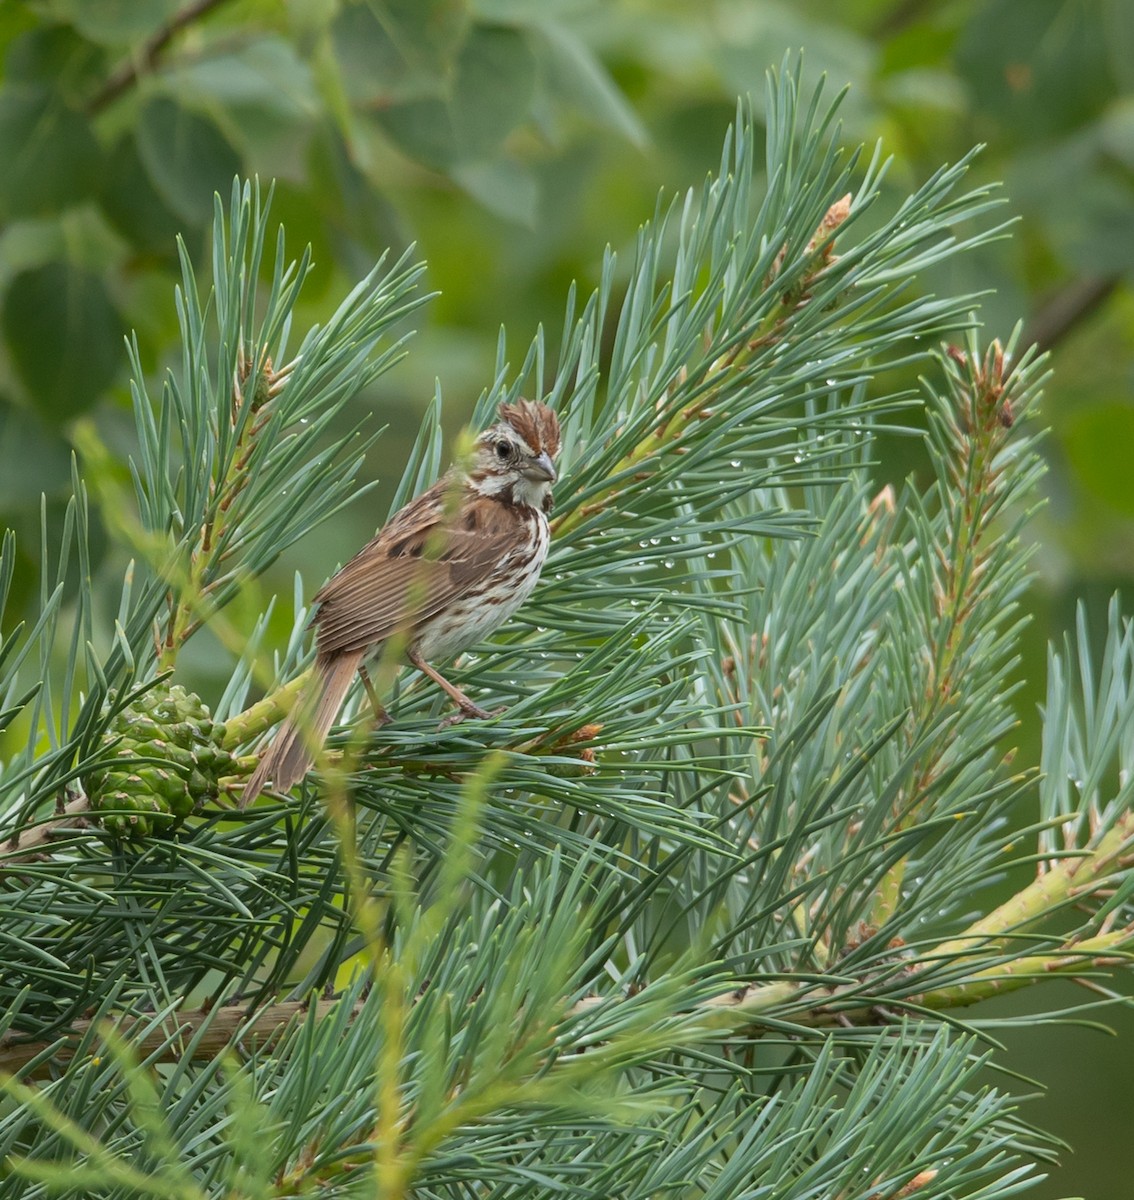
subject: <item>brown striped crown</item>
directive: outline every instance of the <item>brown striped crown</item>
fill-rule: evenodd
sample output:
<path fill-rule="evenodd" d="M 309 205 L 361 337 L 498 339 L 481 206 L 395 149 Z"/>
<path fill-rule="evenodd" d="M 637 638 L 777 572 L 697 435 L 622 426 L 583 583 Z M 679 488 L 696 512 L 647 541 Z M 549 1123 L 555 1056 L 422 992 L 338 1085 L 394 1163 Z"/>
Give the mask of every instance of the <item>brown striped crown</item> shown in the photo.
<path fill-rule="evenodd" d="M 464 479 L 476 494 L 508 504 L 550 512 L 552 504 L 551 488 L 557 477 L 553 459 L 560 447 L 560 430 L 556 414 L 545 404 L 521 399 L 514 403 L 501 403 L 497 421 L 481 433 L 477 440 L 475 452 Z"/>
<path fill-rule="evenodd" d="M 544 404 L 520 398 L 516 403 L 502 403 L 499 408 L 499 420 L 510 427 L 521 437 L 533 454 L 547 453 L 553 460 L 560 449 L 560 431 L 558 419 L 554 411 Z"/>

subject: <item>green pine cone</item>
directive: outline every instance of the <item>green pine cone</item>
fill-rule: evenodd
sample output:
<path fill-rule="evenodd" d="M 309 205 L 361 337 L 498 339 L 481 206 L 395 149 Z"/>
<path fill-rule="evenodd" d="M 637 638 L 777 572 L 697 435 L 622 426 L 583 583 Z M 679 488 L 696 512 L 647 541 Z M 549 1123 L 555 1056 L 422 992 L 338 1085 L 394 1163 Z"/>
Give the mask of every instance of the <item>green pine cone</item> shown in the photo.
<path fill-rule="evenodd" d="M 110 756 L 83 780 L 93 811 L 100 813 L 104 828 L 124 839 L 138 839 L 166 831 L 218 794 L 220 777 L 236 773 L 233 756 L 221 746 L 225 726 L 214 721 L 200 698 L 178 685 L 158 685 L 114 718 L 102 741 Z"/>

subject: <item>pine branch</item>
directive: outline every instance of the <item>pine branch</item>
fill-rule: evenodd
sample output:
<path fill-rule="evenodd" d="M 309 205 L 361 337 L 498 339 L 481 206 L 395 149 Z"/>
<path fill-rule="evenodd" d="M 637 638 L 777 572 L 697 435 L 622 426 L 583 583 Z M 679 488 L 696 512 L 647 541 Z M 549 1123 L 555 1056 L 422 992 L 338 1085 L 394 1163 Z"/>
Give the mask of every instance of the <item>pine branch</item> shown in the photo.
<path fill-rule="evenodd" d="M 919 530 L 915 570 L 927 571 L 930 611 L 919 614 L 926 641 L 917 656 L 912 712 L 903 738 L 907 752 L 919 743 L 925 745 L 909 781 L 894 797 L 894 828 L 908 828 L 923 818 L 957 733 L 947 722 L 950 713 L 965 711 L 974 629 L 989 625 L 989 613 L 1008 612 L 1020 583 L 1020 567 L 992 570 L 996 556 L 1003 553 L 1006 538 L 996 524 L 997 516 L 1032 484 L 1034 473 L 1020 467 L 1008 450 L 1014 428 L 1027 412 L 1038 386 L 1033 356 L 1027 352 L 1018 364 L 1011 363 L 1017 337 L 1005 348 L 994 339 L 982 356 L 972 335 L 965 350 L 951 346 L 947 357 L 948 398 L 934 414 L 940 432 L 934 442 L 942 510 L 938 523 Z M 897 860 L 880 882 L 870 921 L 882 928 L 899 903 L 906 862 Z M 909 670 L 909 659 L 904 656 L 899 670 Z"/>
<path fill-rule="evenodd" d="M 521 392 L 553 403 L 566 430 L 553 550 L 540 588 L 508 630 L 460 664 L 461 683 L 507 713 L 439 731 L 437 691 L 410 671 L 393 683 L 392 723 L 372 730 L 360 686 L 349 695 L 319 767 L 292 796 L 238 813 L 210 802 L 175 827 L 129 841 L 67 833 L 82 812 L 55 813 L 65 789 L 105 769 L 157 675 L 206 622 L 226 641 L 226 604 L 288 544 L 354 496 L 359 440 L 327 438 L 330 419 L 403 352 L 399 323 L 417 307 L 420 266 L 383 263 L 298 350 L 287 344 L 307 256 L 289 263 L 279 238 L 271 286 L 259 294 L 268 215 L 255 188 L 238 186 L 214 226 L 214 294 L 203 291 L 186 254 L 177 302 L 186 356 L 152 398 L 134 351 L 137 443 L 131 500 L 93 439 L 85 470 L 131 554 L 113 638 L 98 631 L 86 588 L 73 629 L 61 600 L 70 555 L 85 565 L 86 485 L 79 476 L 63 528 L 44 532 L 39 621 L 0 648 L 0 713 L 29 723 L 28 745 L 0 776 L 8 860 L 0 1060 L 43 1082 L 0 1110 L 0 1151 L 26 1179 L 111 1193 L 142 1176 L 195 1197 L 241 1187 L 250 1194 L 463 1194 L 471 1185 L 518 1197 L 578 1188 L 638 1200 L 682 1187 L 715 1197 L 768 1185 L 786 1200 L 993 1197 L 1018 1189 L 1043 1146 L 975 1074 L 986 1060 L 946 1010 L 1056 974 L 1081 981 L 1130 961 L 1134 878 L 1129 857 L 1134 711 L 1134 632 L 1113 613 L 1101 670 L 1092 675 L 1085 632 L 1052 662 L 1041 781 L 1002 760 L 1026 553 L 1015 538 L 1037 462 L 1017 427 L 1042 379 L 1036 363 L 969 338 L 919 398 L 891 390 L 886 369 L 928 361 L 929 347 L 972 326 L 972 297 L 918 297 L 919 271 L 991 237 L 988 195 L 962 191 L 966 163 L 943 169 L 890 214 L 876 212 L 884 163 L 836 150 L 832 110 L 801 102 L 790 70 L 769 89 L 764 137 L 742 111 L 715 179 L 643 227 L 633 261 L 620 275 L 609 253 L 596 289 L 580 305 L 571 291 L 555 365 L 539 332 L 513 371 L 503 343 L 472 424 Z M 291 631 L 268 669 L 269 614 L 233 644 L 233 676 L 213 709 L 239 770 L 302 688 L 309 663 L 307 586 L 296 580 Z M 872 432 L 913 399 L 929 405 L 936 487 L 881 493 L 872 474 Z M 976 921 L 966 906 L 1005 868 L 1005 820 L 1039 790 L 1038 880 Z M 437 395 L 396 490 L 395 506 L 435 479 L 444 464 Z M 12 567 L 9 541 L 0 546 L 0 601 Z"/>
<path fill-rule="evenodd" d="M 1014 934 L 1049 918 L 1070 903 L 1087 904 L 1134 865 L 1134 811 L 1121 814 L 1092 847 L 1076 852 L 1069 852 L 1046 868 L 1033 882 L 967 928 L 961 935 L 939 946 L 932 957 L 948 960 L 995 948 L 1006 935 Z"/>
<path fill-rule="evenodd" d="M 849 1061 L 828 1044 L 815 1055 L 816 1085 L 802 1081 L 786 1089 L 781 1104 L 767 1106 L 737 1085 L 709 1092 L 669 1091 L 667 1110 L 615 1100 L 613 1107 L 594 1093 L 568 1109 L 543 1113 L 535 1142 L 514 1126 L 472 1125 L 463 1130 L 453 1151 L 423 1163 L 422 1187 L 436 1191 L 460 1186 L 473 1173 L 481 1184 L 488 1176 L 518 1195 L 536 1196 L 552 1181 L 582 1175 L 609 1194 L 644 1200 L 669 1178 L 696 1185 L 709 1196 L 737 1194 L 737 1187 L 772 1181 L 787 1200 L 819 1193 L 854 1200 L 909 1195 L 914 1185 L 936 1199 L 959 1193 L 982 1197 L 1029 1174 L 1018 1161 L 1021 1144 L 1007 1100 L 976 1081 L 984 1061 L 963 1042 L 952 1044 L 940 1035 L 920 1045 L 895 1035 L 889 1054 L 868 1053 L 853 1078 Z M 282 1161 L 270 1151 L 266 1120 L 288 1114 L 288 1104 L 271 1114 L 245 1094 L 232 1117 L 261 1134 L 255 1143 L 230 1142 L 242 1170 L 268 1194 L 287 1195 L 313 1187 L 373 1185 L 369 1146 L 361 1138 L 344 1153 L 328 1158 L 314 1141 L 296 1159 Z M 139 1177 L 136 1160 L 106 1152 L 49 1096 L 20 1087 L 17 1096 L 38 1110 L 82 1156 L 69 1166 L 72 1182 L 92 1188 Z M 185 1135 L 158 1122 L 150 1124 L 147 1137 L 168 1151 L 154 1163 L 169 1185 L 178 1174 L 169 1153 Z M 159 1096 L 133 1061 L 126 1065 L 129 1090 L 136 1105 L 158 1103 Z M 12 1164 L 22 1177 L 50 1179 L 52 1164 L 23 1157 Z M 583 1076 L 597 1052 L 559 1067 L 564 1075 Z M 875 1143 L 861 1137 L 864 1121 L 890 1131 L 885 1139 Z M 808 1115 L 822 1113 L 822 1133 L 806 1134 Z M 530 1153 L 538 1145 L 543 1166 L 533 1182 Z M 193 1176 L 181 1175 L 187 1196 L 200 1194 Z M 752 1130 L 739 1141 L 721 1135 L 737 1127 Z M 808 1138 L 811 1153 L 799 1154 L 800 1137 Z"/>
<path fill-rule="evenodd" d="M 287 716 L 304 690 L 311 676 L 311 670 L 299 674 L 260 701 L 226 721 L 226 731 L 223 743 L 227 749 L 235 749 L 257 738 Z"/>
<path fill-rule="evenodd" d="M 244 1004 L 222 1004 L 213 1009 L 182 1010 L 158 1021 L 152 1015 L 76 1021 L 64 1038 L 38 1042 L 22 1041 L 7 1034 L 0 1036 L 0 1072 L 17 1073 L 49 1054 L 51 1063 L 62 1064 L 82 1053 L 91 1053 L 101 1030 L 110 1023 L 118 1036 L 142 1059 L 161 1061 L 180 1061 L 189 1053 L 200 1061 L 211 1061 L 237 1046 L 246 1052 L 265 1049 L 287 1033 L 309 1012 L 321 1021 L 332 1014 L 338 1003 L 337 998 L 280 1001 L 251 1012 Z M 361 1012 L 361 1002 L 353 1004 L 351 1020 Z"/>
<path fill-rule="evenodd" d="M 864 1000 L 862 982 L 826 985 L 816 981 L 785 980 L 769 984 L 739 983 L 702 1001 L 690 1011 L 705 1015 L 708 1028 L 747 1038 L 769 1020 L 771 1031 L 791 1026 L 801 1029 L 890 1027 L 902 1009 L 915 1013 L 968 1006 L 1063 974 L 1083 977 L 1092 969 L 1134 964 L 1134 925 L 1069 941 L 1040 953 L 1012 955 L 1010 935 L 1049 917 L 1067 903 L 1090 897 L 1086 887 L 1108 878 L 1120 853 L 1129 867 L 1131 835 L 1124 831 L 1123 839 L 1111 839 L 1086 861 L 1066 862 L 1060 866 L 1080 869 L 1048 873 L 955 939 L 919 956 L 920 971 L 904 966 L 900 975 L 915 982 L 909 994 L 881 989 L 873 999 Z M 206 1062 L 237 1046 L 244 1052 L 268 1046 L 291 1031 L 301 1017 L 343 1020 L 338 996 L 323 999 L 279 1001 L 253 1009 L 239 1002 L 176 1012 L 156 1025 L 151 1017 L 109 1018 L 137 1055 L 151 1061 L 181 1061 L 187 1054 Z M 76 1021 L 63 1038 L 34 1042 L 7 1034 L 0 1036 L 0 1071 L 16 1073 L 37 1061 L 61 1064 L 91 1047 L 91 1037 L 108 1018 Z M 602 1008 L 605 1021 L 617 1026 L 619 999 L 593 994 L 561 1008 L 567 1021 Z M 916 990 L 916 984 L 941 972 L 954 976 L 963 971 L 963 980 Z M 352 1003 L 347 1020 L 354 1021 L 362 1011 L 362 1001 Z M 994 966 L 980 965 L 991 954 L 998 959 Z"/>
<path fill-rule="evenodd" d="M 233 507 L 250 483 L 249 469 L 256 454 L 256 443 L 271 416 L 264 410 L 277 398 L 295 367 L 294 362 L 276 371 L 265 351 L 250 359 L 244 345 L 238 345 L 230 417 L 232 450 L 228 457 L 228 465 L 219 478 L 210 481 L 213 498 L 203 516 L 198 541 L 189 554 L 184 576 L 175 592 L 171 590 L 164 642 L 158 657 L 158 670 L 172 670 L 180 647 L 208 620 L 215 626 L 217 613 L 210 601 L 210 594 L 218 581 L 209 578 L 214 563 L 215 547 L 225 541 L 227 529 L 241 514 L 239 505 Z"/>

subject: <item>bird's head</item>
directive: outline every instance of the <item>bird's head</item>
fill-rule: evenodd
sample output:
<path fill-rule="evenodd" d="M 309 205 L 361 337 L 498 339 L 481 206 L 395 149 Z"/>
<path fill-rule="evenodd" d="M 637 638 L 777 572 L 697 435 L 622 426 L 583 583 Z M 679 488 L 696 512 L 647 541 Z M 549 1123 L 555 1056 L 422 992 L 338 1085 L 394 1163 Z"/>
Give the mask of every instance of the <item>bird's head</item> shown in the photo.
<path fill-rule="evenodd" d="M 560 448 L 560 430 L 556 413 L 540 402 L 521 400 L 500 405 L 497 421 L 478 437 L 468 478 L 471 486 L 483 495 L 548 512 L 551 506 L 551 486 L 557 478 L 554 460 Z"/>

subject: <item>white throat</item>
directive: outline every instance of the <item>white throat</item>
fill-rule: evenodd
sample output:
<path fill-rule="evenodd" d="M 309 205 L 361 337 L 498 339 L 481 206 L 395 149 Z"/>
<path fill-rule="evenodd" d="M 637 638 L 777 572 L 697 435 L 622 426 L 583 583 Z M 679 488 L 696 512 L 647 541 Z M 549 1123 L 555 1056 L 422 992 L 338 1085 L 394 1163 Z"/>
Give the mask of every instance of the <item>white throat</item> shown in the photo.
<path fill-rule="evenodd" d="M 520 474 L 513 487 L 513 498 L 518 505 L 529 506 L 541 511 L 550 492 L 551 487 L 550 483 L 544 480 L 532 481 Z"/>
<path fill-rule="evenodd" d="M 510 492 L 512 501 L 519 506 L 529 506 L 541 512 L 551 489 L 550 482 L 543 480 L 532 480 L 517 472 L 495 473 L 476 479 L 473 485 L 476 491 L 486 497 L 499 497 Z"/>

